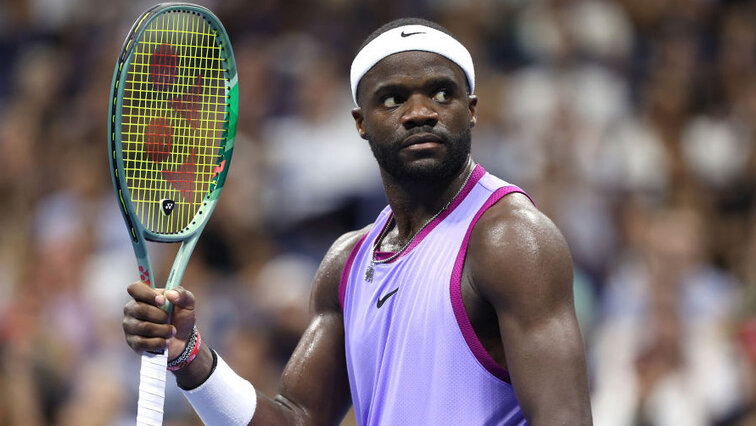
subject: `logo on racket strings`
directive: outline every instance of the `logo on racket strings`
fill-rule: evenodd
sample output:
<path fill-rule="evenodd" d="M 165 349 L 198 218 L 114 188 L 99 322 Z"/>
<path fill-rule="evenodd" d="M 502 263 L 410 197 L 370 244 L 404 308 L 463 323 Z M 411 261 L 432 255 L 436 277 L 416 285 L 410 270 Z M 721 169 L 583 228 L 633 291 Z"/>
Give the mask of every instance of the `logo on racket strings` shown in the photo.
<path fill-rule="evenodd" d="M 174 210 L 175 204 L 174 200 L 167 199 L 163 199 L 160 201 L 161 207 L 161 212 L 162 212 L 164 216 L 169 216 L 172 212 Z"/>

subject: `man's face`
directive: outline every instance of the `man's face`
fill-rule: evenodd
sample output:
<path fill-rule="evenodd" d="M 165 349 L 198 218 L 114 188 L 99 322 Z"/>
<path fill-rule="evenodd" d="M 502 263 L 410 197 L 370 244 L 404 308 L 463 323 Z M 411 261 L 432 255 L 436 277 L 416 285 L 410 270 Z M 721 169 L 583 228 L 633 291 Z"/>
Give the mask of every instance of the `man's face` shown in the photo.
<path fill-rule="evenodd" d="M 388 56 L 375 65 L 361 80 L 358 90 L 360 108 L 356 108 L 353 113 L 360 135 L 368 141 L 381 169 L 398 180 L 422 181 L 451 178 L 459 172 L 469 156 L 471 141 L 470 130 L 476 119 L 477 97 L 467 95 L 465 74 L 458 66 L 443 56 L 434 53 L 418 51 L 409 51 Z"/>

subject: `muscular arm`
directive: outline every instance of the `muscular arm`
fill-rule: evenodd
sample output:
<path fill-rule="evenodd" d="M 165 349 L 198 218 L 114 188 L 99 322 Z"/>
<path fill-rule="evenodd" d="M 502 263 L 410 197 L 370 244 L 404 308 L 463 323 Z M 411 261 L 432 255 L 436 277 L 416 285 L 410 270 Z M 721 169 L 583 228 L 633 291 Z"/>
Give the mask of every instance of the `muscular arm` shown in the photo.
<path fill-rule="evenodd" d="M 586 425 L 591 423 L 590 403 L 584 349 L 575 313 L 572 290 L 572 265 L 569 251 L 561 234 L 553 223 L 541 213 L 521 194 L 506 196 L 483 214 L 471 234 L 465 270 L 472 288 L 495 309 L 506 362 L 518 401 L 530 425 Z"/>
<path fill-rule="evenodd" d="M 271 399 L 258 395 L 258 408 L 251 425 L 277 425 L 281 424 L 314 425 L 339 424 L 351 404 L 345 357 L 343 319 L 338 297 L 338 290 L 341 274 L 350 252 L 365 230 L 346 234 L 336 241 L 322 262 L 314 281 L 311 297 L 311 308 L 314 316 L 286 366 L 282 376 L 278 395 Z"/>

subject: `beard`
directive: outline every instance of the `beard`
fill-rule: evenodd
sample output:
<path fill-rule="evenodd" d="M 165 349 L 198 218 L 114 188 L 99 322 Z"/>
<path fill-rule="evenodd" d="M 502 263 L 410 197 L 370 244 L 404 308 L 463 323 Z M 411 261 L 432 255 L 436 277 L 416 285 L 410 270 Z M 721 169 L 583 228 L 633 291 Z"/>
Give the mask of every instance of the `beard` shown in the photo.
<path fill-rule="evenodd" d="M 415 165 L 406 164 L 400 159 L 401 141 L 397 140 L 390 143 L 374 143 L 372 138 L 368 133 L 368 139 L 371 150 L 381 169 L 397 180 L 407 182 L 442 181 L 451 179 L 459 173 L 465 165 L 471 151 L 471 130 L 468 126 L 461 133 L 454 135 L 443 135 L 433 131 L 425 130 L 426 132 L 435 134 L 441 138 L 446 149 L 446 154 L 440 162 L 432 162 L 431 164 Z"/>

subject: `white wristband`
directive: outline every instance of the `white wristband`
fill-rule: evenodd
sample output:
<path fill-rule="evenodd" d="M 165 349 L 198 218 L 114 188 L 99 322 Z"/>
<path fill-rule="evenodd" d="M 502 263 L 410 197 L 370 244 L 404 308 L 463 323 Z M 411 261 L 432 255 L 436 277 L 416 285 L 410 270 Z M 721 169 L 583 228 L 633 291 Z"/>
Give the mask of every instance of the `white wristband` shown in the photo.
<path fill-rule="evenodd" d="M 216 425 L 228 426 L 235 425 L 248 425 L 252 418 L 256 409 L 257 399 L 255 390 L 251 383 L 238 375 L 217 355 L 217 366 L 205 382 L 195 389 L 182 391 L 205 425 L 211 426 Z"/>

